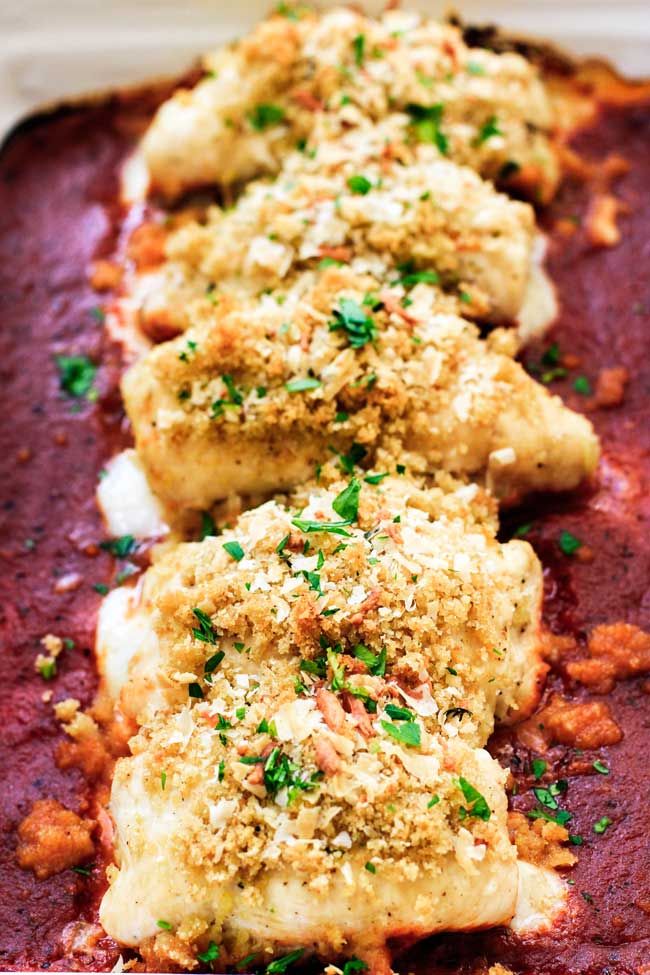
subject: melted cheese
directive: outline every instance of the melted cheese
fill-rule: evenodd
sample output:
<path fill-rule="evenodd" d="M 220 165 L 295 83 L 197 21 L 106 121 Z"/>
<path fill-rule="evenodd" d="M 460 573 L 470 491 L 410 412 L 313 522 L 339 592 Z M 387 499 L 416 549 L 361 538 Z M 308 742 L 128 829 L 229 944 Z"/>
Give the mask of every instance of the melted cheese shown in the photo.
<path fill-rule="evenodd" d="M 130 448 L 113 457 L 107 464 L 105 476 L 100 479 L 97 491 L 97 501 L 111 536 L 118 537 L 129 534 L 138 539 L 158 538 L 165 535 L 170 530 L 165 522 L 162 506 L 152 493 L 144 471 L 135 451 Z"/>

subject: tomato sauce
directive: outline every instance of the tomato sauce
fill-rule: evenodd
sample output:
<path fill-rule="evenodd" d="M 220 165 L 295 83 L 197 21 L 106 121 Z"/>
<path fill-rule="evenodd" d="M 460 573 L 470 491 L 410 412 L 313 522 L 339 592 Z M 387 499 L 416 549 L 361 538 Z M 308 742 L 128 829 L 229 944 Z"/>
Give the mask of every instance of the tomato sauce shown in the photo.
<path fill-rule="evenodd" d="M 0 426 L 0 679 L 3 692 L 0 701 L 0 968 L 110 970 L 120 949 L 99 931 L 70 925 L 96 923 L 96 908 L 105 884 L 102 859 L 87 865 L 88 875 L 69 870 L 41 881 L 15 863 L 16 830 L 36 799 L 54 797 L 74 811 L 93 818 L 93 793 L 78 770 L 57 768 L 54 752 L 63 735 L 43 692 L 53 691 L 53 702 L 72 697 L 89 706 L 97 684 L 91 648 L 100 596 L 93 586 L 109 584 L 114 562 L 97 544 L 105 534 L 93 499 L 98 476 L 107 458 L 130 441 L 118 395 L 119 351 L 106 340 L 87 272 L 92 261 L 113 254 L 125 216 L 118 203 L 118 172 L 157 96 L 140 95 L 36 117 L 15 131 L 0 155 L 0 368 L 5 409 Z M 650 187 L 650 103 L 607 108 L 573 140 L 577 153 L 596 162 L 616 151 L 630 163 L 613 188 L 630 212 L 618 218 L 623 238 L 616 248 L 593 247 L 584 228 L 592 191 L 588 183 L 569 179 L 543 218 L 551 238 L 548 266 L 557 288 L 562 312 L 552 332 L 524 357 L 532 369 L 555 342 L 561 356 L 570 352 L 574 366 L 551 386 L 575 409 L 588 409 L 588 398 L 573 387 L 580 375 L 594 388 L 601 369 L 625 366 L 629 376 L 621 406 L 589 410 L 603 443 L 603 462 L 593 482 L 571 496 L 537 499 L 504 517 L 504 538 L 523 526 L 546 568 L 545 624 L 555 633 L 575 636 L 579 656 L 594 625 L 624 620 L 650 630 L 650 227 L 645 205 Z M 645 785 L 650 739 L 650 682 L 643 678 L 621 682 L 604 699 L 569 681 L 562 659 L 550 674 L 545 700 L 556 690 L 569 700 L 606 699 L 624 736 L 620 743 L 581 754 L 566 746 L 555 746 L 544 757 L 556 777 L 568 780 L 560 805 L 571 812 L 570 833 L 583 837 L 576 866 L 565 872 L 571 883 L 567 913 L 551 933 L 523 939 L 504 930 L 433 938 L 413 948 L 395 963 L 399 971 L 431 975 L 473 972 L 478 962 L 503 963 L 519 975 L 639 975 L 650 970 L 650 816 Z M 514 773 L 513 809 L 532 808 L 531 753 L 512 730 L 494 735 L 491 750 Z M 61 389 L 55 356 L 80 354 L 97 363 L 96 400 L 72 397 Z M 57 677 L 47 683 L 33 668 L 42 637 L 50 632 L 75 642 L 59 656 Z M 558 542 L 566 530 L 590 549 L 590 561 L 563 552 Z M 612 823 L 599 835 L 592 826 L 605 815 Z M 607 776 L 592 767 L 596 758 L 610 770 Z M 75 931 L 95 931 L 75 944 Z"/>

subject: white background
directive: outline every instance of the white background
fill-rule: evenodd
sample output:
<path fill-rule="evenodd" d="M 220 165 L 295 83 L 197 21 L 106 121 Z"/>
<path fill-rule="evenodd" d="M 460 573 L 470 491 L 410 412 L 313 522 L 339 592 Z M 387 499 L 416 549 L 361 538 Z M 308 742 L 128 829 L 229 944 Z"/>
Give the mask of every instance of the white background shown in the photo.
<path fill-rule="evenodd" d="M 115 86 L 173 74 L 188 66 L 199 52 L 238 35 L 272 7 L 275 0 L 134 0 L 0 0 L 0 137 L 17 120 L 36 108 L 79 94 L 101 92 Z M 509 29 L 552 40 L 574 53 L 604 56 L 633 77 L 650 76 L 650 0 L 463 0 L 453 5 L 470 23 L 492 22 Z M 403 0 L 403 4 L 441 15 L 450 4 L 432 0 Z M 371 0 L 363 5 L 372 10 L 380 10 L 384 3 Z"/>

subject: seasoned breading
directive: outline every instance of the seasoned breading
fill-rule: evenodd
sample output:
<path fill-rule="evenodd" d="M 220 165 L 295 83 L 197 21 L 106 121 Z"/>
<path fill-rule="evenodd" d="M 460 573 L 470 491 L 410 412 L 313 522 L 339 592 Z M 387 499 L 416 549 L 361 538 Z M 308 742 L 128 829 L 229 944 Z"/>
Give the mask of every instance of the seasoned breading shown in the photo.
<path fill-rule="evenodd" d="M 510 720 L 534 707 L 543 670 L 540 654 L 539 617 L 542 586 L 540 566 L 527 542 L 497 543 L 495 521 L 477 487 L 427 490 L 406 476 L 392 475 L 374 484 L 338 476 L 330 464 L 319 484 L 305 485 L 283 503 L 275 500 L 249 511 L 219 537 L 175 547 L 159 556 L 147 574 L 139 610 L 151 630 L 149 650 L 133 661 L 120 704 L 144 725 L 132 745 L 134 757 L 118 762 L 110 807 L 117 826 L 118 869 L 102 905 L 101 919 L 110 935 L 132 946 L 157 936 L 153 949 L 162 958 L 215 941 L 226 963 L 255 951 L 281 952 L 301 948 L 327 955 L 379 948 L 395 933 L 414 935 L 507 922 L 514 911 L 518 870 L 506 827 L 505 773 L 482 749 L 496 719 Z M 170 924 L 173 934 L 158 935 L 160 917 Z"/>
<path fill-rule="evenodd" d="M 123 708 L 139 719 L 162 706 L 181 706 L 187 701 L 188 685 L 202 681 L 206 641 L 192 639 L 196 607 L 207 614 L 226 656 L 219 666 L 219 674 L 252 672 L 275 657 L 290 683 L 301 677 L 308 687 L 336 664 L 327 647 L 343 647 L 342 669 L 353 667 L 349 682 L 372 697 L 386 693 L 385 681 L 362 676 L 368 668 L 351 659 L 360 642 L 376 656 L 385 655 L 384 670 L 410 689 L 409 706 L 426 717 L 428 730 L 482 745 L 491 732 L 495 713 L 499 719 L 527 712 L 536 697 L 541 667 L 536 661 L 541 577 L 537 561 L 527 543 L 496 544 L 494 520 L 474 519 L 467 503 L 477 489 L 461 485 L 452 493 L 422 489 L 408 477 L 393 474 L 375 485 L 352 479 L 358 498 L 358 517 L 350 525 L 331 507 L 339 489 L 347 487 L 343 480 L 326 488 L 312 484 L 301 488 L 283 505 L 273 501 L 240 515 L 236 528 L 215 539 L 173 547 L 148 573 L 142 602 L 153 621 L 155 640 L 140 639 L 148 660 L 131 669 L 131 681 L 124 692 Z M 320 481 L 340 475 L 329 466 Z M 301 672 L 304 660 L 319 662 Z"/>
<path fill-rule="evenodd" d="M 274 182 L 254 181 L 232 210 L 213 207 L 205 219 L 184 223 L 166 242 L 168 262 L 143 280 L 142 318 L 145 331 L 155 332 L 162 327 L 187 328 L 193 314 L 188 305 L 195 296 L 211 302 L 224 290 L 253 297 L 266 290 L 289 287 L 296 272 L 318 266 L 322 260 L 350 264 L 354 270 L 370 270 L 385 285 L 399 280 L 439 282 L 460 297 L 455 306 L 472 316 L 490 317 L 492 321 L 515 318 L 523 305 L 529 278 L 535 226 L 533 208 L 504 196 L 470 170 L 441 159 L 405 165 L 392 160 L 383 164 L 365 159 L 359 141 L 349 139 L 349 160 L 330 171 L 305 171 L 303 155 L 293 153 Z"/>
<path fill-rule="evenodd" d="M 124 401 L 134 429 L 137 450 L 153 488 L 172 508 L 205 508 L 227 494 L 284 490 L 308 478 L 331 450 L 346 453 L 358 442 L 371 463 L 378 449 L 392 450 L 399 462 L 403 451 L 420 456 L 420 465 L 484 479 L 500 498 L 516 498 L 530 490 L 572 488 L 595 467 L 598 443 L 587 419 L 570 411 L 534 381 L 510 357 L 494 350 L 496 342 L 482 342 L 473 324 L 439 309 L 440 291 L 419 283 L 407 295 L 403 285 L 384 289 L 371 275 L 357 275 L 345 267 L 302 275 L 289 292 L 247 303 L 223 295 L 214 307 L 196 309 L 197 323 L 179 338 L 155 348 L 128 371 L 123 382 Z"/>
<path fill-rule="evenodd" d="M 181 90 L 163 104 L 142 142 L 154 189 L 172 197 L 202 184 L 229 184 L 277 170 L 284 154 L 305 139 L 308 151 L 317 151 L 323 140 L 347 127 L 381 120 L 394 113 L 402 136 L 428 144 L 457 162 L 470 165 L 487 178 L 515 181 L 538 199 L 550 196 L 557 181 L 557 163 L 547 135 L 553 123 L 551 106 L 536 68 L 519 55 L 466 47 L 458 28 L 429 21 L 412 12 L 388 11 L 375 20 L 343 7 L 320 14 L 306 12 L 296 20 L 274 15 L 236 45 L 205 57 L 206 77 L 191 90 Z"/>

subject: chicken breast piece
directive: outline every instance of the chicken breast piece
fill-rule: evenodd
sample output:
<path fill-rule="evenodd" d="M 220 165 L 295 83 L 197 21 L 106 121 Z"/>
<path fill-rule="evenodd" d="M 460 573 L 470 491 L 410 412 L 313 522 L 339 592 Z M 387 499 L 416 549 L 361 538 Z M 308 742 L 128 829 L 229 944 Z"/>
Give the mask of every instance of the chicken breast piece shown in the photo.
<path fill-rule="evenodd" d="M 300 710 L 288 698 L 292 690 L 274 687 L 273 708 L 293 711 L 302 729 L 287 740 L 271 739 L 234 720 L 232 729 L 217 731 L 217 711 L 206 703 L 168 718 L 135 740 L 136 756 L 117 761 L 110 808 L 116 827 L 116 868 L 99 912 L 105 932 L 122 944 L 138 948 L 153 970 L 165 963 L 191 969 L 212 944 L 219 951 L 219 965 L 233 965 L 254 953 L 267 962 L 295 951 L 324 957 L 369 956 L 385 947 L 388 937 L 421 937 L 443 930 L 466 930 L 507 923 L 514 914 L 517 894 L 516 853 L 507 836 L 505 773 L 486 752 L 458 742 L 443 743 L 423 733 L 418 749 L 395 743 L 383 732 L 369 743 L 359 735 L 334 737 L 310 707 Z M 339 770 L 322 776 L 316 763 L 326 741 Z M 260 706 L 267 702 L 268 686 L 261 682 L 257 696 Z M 241 759 L 261 757 L 268 752 L 262 764 L 243 764 Z M 250 783 L 261 775 L 267 785 Z M 170 930 L 160 931 L 160 919 Z"/>
<path fill-rule="evenodd" d="M 389 11 L 376 21 L 343 7 L 320 14 L 306 12 L 296 19 L 274 15 L 236 45 L 205 57 L 206 77 L 190 90 L 181 90 L 161 106 L 142 143 L 153 188 L 171 198 L 200 185 L 236 183 L 278 169 L 283 155 L 303 140 L 311 140 L 316 125 L 320 128 L 314 146 L 322 142 L 324 131 L 379 121 L 391 113 L 401 113 L 402 134 L 433 147 L 440 154 L 472 167 L 486 177 L 517 185 L 540 198 L 548 198 L 557 183 L 557 164 L 547 136 L 553 122 L 551 106 L 536 68 L 519 55 L 466 46 L 457 28 L 427 20 L 414 13 Z"/>
<path fill-rule="evenodd" d="M 284 502 L 272 501 L 241 515 L 234 527 L 219 537 L 179 546 L 158 555 L 147 575 L 140 604 L 139 646 L 119 703 L 143 725 L 130 757 L 117 762 L 110 809 L 116 825 L 116 869 L 101 908 L 101 922 L 112 937 L 143 952 L 153 966 L 172 960 L 186 968 L 213 943 L 225 965 L 258 951 L 269 958 L 298 950 L 326 957 L 373 954 L 389 939 L 506 923 L 515 911 L 518 867 L 506 828 L 505 772 L 482 749 L 496 719 L 510 720 L 534 707 L 543 673 L 539 635 L 541 568 L 526 542 L 497 543 L 490 503 L 477 488 L 424 489 L 420 482 L 396 474 L 373 484 L 334 474 L 331 464 L 321 483 L 304 486 Z M 102 652 L 122 659 L 125 631 L 114 622 Z"/>
<path fill-rule="evenodd" d="M 212 207 L 206 220 L 187 222 L 166 241 L 168 260 L 156 273 L 149 272 L 140 304 L 143 330 L 157 336 L 161 328 L 186 328 L 192 319 L 191 299 L 215 302 L 221 290 L 252 297 L 265 291 L 289 286 L 295 274 L 326 261 L 350 264 L 353 269 L 370 270 L 386 285 L 398 280 L 439 282 L 460 297 L 455 306 L 471 316 L 489 317 L 493 321 L 515 319 L 523 305 L 530 276 L 535 226 L 533 208 L 499 193 L 471 170 L 441 159 L 404 165 L 393 161 L 383 166 L 351 151 L 350 161 L 329 173 L 303 172 L 301 154 L 294 155 L 274 182 L 255 181 L 230 211 Z"/>
<path fill-rule="evenodd" d="M 307 479 L 332 451 L 346 454 L 358 443 L 371 463 L 377 448 L 419 454 L 425 466 L 485 479 L 499 497 L 512 499 L 532 490 L 572 488 L 594 468 L 598 457 L 598 442 L 589 423 L 539 386 L 513 360 L 480 339 L 473 324 L 437 309 L 440 293 L 427 284 L 417 284 L 408 294 L 403 286 L 387 289 L 374 279 L 343 268 L 330 268 L 300 281 L 280 299 L 268 295 L 251 304 L 223 296 L 215 307 L 203 310 L 196 325 L 178 339 L 160 345 L 132 367 L 123 380 L 124 401 L 134 429 L 137 450 L 154 491 L 173 508 L 204 508 L 232 493 L 271 492 L 287 489 Z"/>
<path fill-rule="evenodd" d="M 139 605 L 116 603 L 100 627 L 101 671 L 111 677 L 111 693 L 121 693 L 121 709 L 142 723 L 162 707 L 182 707 L 190 695 L 202 693 L 207 641 L 227 653 L 218 670 L 253 674 L 273 657 L 285 662 L 292 685 L 299 679 L 311 691 L 327 676 L 333 687 L 362 701 L 386 694 L 424 718 L 428 730 L 483 746 L 495 722 L 528 713 L 537 698 L 543 669 L 539 655 L 540 567 L 530 545 L 516 540 L 504 546 L 495 543 L 495 522 L 484 518 L 485 503 L 478 505 L 476 521 L 467 505 L 474 492 L 464 485 L 451 492 L 423 488 L 406 476 L 387 476 L 375 485 L 353 479 L 301 488 L 283 504 L 273 501 L 240 515 L 235 528 L 216 539 L 174 547 L 148 571 Z M 341 478 L 331 464 L 321 479 Z M 338 510 L 348 497 L 349 509 L 343 519 Z M 205 633 L 197 621 L 210 619 Z"/>

